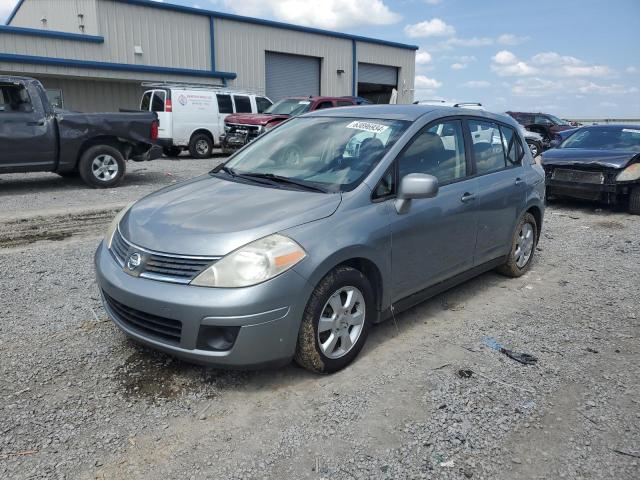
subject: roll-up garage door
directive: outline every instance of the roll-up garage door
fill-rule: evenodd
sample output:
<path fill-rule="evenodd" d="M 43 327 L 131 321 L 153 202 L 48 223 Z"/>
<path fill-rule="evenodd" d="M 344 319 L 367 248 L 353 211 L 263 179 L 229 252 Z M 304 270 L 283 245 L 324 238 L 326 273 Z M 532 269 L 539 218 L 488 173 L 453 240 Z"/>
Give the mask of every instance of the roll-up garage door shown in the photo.
<path fill-rule="evenodd" d="M 397 86 L 398 71 L 397 67 L 388 66 L 363 63 L 358 63 L 358 83 L 364 83 L 393 86 Z"/>
<path fill-rule="evenodd" d="M 265 64 L 266 80 L 266 93 L 269 98 L 276 101 L 284 97 L 302 95 L 320 95 L 320 58 L 314 57 L 292 55 L 270 52 L 266 52 Z"/>

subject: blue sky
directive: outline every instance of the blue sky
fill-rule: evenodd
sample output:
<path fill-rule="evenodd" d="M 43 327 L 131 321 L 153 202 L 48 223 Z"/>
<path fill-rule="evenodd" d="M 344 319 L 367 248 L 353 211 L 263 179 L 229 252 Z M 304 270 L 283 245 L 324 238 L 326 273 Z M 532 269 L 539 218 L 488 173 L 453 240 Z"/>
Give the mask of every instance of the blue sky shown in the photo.
<path fill-rule="evenodd" d="M 640 0 L 288 0 L 165 0 L 168 2 L 295 23 L 418 45 L 415 99 L 438 98 L 462 101 L 480 101 L 491 110 L 540 110 L 566 117 L 640 117 Z M 5 15 L 17 0 L 0 0 L 0 15 Z"/>

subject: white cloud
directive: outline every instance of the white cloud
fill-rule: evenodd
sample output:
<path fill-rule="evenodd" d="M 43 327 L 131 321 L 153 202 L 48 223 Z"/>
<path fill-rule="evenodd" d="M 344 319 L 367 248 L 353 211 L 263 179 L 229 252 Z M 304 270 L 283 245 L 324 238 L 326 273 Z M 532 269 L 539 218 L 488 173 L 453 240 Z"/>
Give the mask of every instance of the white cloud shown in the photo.
<path fill-rule="evenodd" d="M 423 50 L 419 50 L 416 54 L 416 59 L 415 57 L 416 64 L 421 64 L 419 65 L 430 63 L 432 59 L 432 56 L 428 52 Z"/>
<path fill-rule="evenodd" d="M 468 65 L 464 63 L 460 63 L 458 62 L 451 65 L 450 68 L 454 70 L 461 70 L 467 68 Z"/>
<path fill-rule="evenodd" d="M 609 107 L 613 108 L 614 107 L 618 107 L 618 104 L 613 102 L 605 101 L 602 102 L 601 101 L 599 105 L 603 107 Z"/>
<path fill-rule="evenodd" d="M 512 64 L 517 62 L 517 57 L 511 52 L 506 50 L 502 50 L 492 57 L 492 59 L 496 64 L 503 65 L 507 65 Z"/>
<path fill-rule="evenodd" d="M 534 78 L 520 79 L 515 82 L 511 88 L 512 93 L 516 96 L 529 97 L 543 97 L 563 89 L 563 84 L 560 82 L 550 80 L 537 77 L 532 77 Z"/>
<path fill-rule="evenodd" d="M 462 84 L 463 87 L 474 88 L 486 88 L 491 86 L 491 83 L 487 81 L 481 80 L 471 80 Z"/>
<path fill-rule="evenodd" d="M 526 97 L 543 97 L 555 94 L 566 95 L 566 92 L 575 92 L 574 97 L 581 100 L 586 95 L 594 94 L 599 95 L 625 95 L 638 93 L 640 90 L 634 86 L 627 86 L 619 84 L 598 84 L 591 81 L 582 79 L 569 77 L 569 78 L 552 79 L 536 77 L 522 78 L 517 80 L 511 87 L 511 91 L 515 96 Z"/>
<path fill-rule="evenodd" d="M 455 28 L 438 18 L 433 18 L 433 19 L 405 26 L 404 30 L 407 35 L 411 37 L 429 37 L 450 36 L 455 34 Z"/>
<path fill-rule="evenodd" d="M 435 79 L 430 78 L 423 75 L 417 75 L 415 78 L 415 89 L 427 89 L 431 90 L 439 88 L 442 84 L 441 82 Z"/>
<path fill-rule="evenodd" d="M 0 22 L 4 25 L 5 20 L 16 6 L 18 0 L 0 0 Z"/>
<path fill-rule="evenodd" d="M 479 47 L 493 45 L 494 41 L 492 38 L 486 37 L 482 37 L 462 38 L 455 37 L 448 39 L 445 43 L 449 46 L 474 47 Z"/>
<path fill-rule="evenodd" d="M 630 66 L 625 69 L 625 70 L 627 73 L 631 73 L 632 74 L 638 72 L 638 68 L 634 66 Z"/>
<path fill-rule="evenodd" d="M 441 3 L 443 1 L 441 0 L 423 0 L 423 2 L 429 5 L 436 5 Z"/>
<path fill-rule="evenodd" d="M 231 11 L 244 15 L 256 17 L 272 17 L 286 22 L 320 28 L 337 29 L 357 25 L 386 25 L 395 23 L 401 20 L 401 15 L 392 11 L 382 0 L 241 0 L 224 0 L 224 5 Z"/>
<path fill-rule="evenodd" d="M 607 85 L 597 84 L 593 82 L 586 82 L 578 87 L 578 91 L 582 93 L 593 93 L 611 95 L 617 95 L 634 93 L 638 93 L 640 90 L 636 87 L 630 87 L 619 84 L 609 84 Z"/>
<path fill-rule="evenodd" d="M 530 39 L 530 37 L 526 36 L 519 36 L 512 34 L 503 34 L 498 37 L 497 42 L 502 45 L 507 45 L 512 46 L 521 44 Z"/>
<path fill-rule="evenodd" d="M 511 52 L 507 50 L 502 50 L 492 57 L 493 63 L 491 67 L 493 71 L 502 76 L 527 76 L 543 74 L 558 77 L 604 77 L 612 75 L 613 71 L 608 66 L 602 65 L 590 65 L 583 61 L 575 57 L 569 56 L 563 56 L 555 52 L 545 52 L 536 54 L 527 62 L 520 60 Z"/>

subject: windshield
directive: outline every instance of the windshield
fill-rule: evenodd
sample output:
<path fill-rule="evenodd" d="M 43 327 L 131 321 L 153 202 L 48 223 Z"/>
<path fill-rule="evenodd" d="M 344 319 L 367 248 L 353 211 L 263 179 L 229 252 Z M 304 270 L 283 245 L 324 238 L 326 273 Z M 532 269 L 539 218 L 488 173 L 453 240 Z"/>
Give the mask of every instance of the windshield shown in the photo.
<path fill-rule="evenodd" d="M 567 122 L 557 117 L 552 115 L 548 115 L 549 119 L 555 124 L 561 126 L 569 126 L 571 125 Z"/>
<path fill-rule="evenodd" d="M 264 111 L 265 114 L 282 115 L 290 115 L 292 116 L 299 115 L 308 111 L 310 107 L 311 103 L 309 100 L 292 99 L 283 99 L 272 105 Z"/>
<path fill-rule="evenodd" d="M 640 128 L 604 127 L 588 128 L 578 130 L 564 141 L 559 148 L 577 148 L 590 149 L 625 150 L 640 151 Z"/>
<path fill-rule="evenodd" d="M 276 176 L 314 187 L 319 187 L 326 191 L 347 191 L 356 187 L 397 140 L 408 126 L 410 122 L 393 120 L 314 117 L 316 118 L 297 118 L 284 123 L 275 129 L 254 141 L 225 164 L 225 174 L 241 176 L 260 175 Z"/>

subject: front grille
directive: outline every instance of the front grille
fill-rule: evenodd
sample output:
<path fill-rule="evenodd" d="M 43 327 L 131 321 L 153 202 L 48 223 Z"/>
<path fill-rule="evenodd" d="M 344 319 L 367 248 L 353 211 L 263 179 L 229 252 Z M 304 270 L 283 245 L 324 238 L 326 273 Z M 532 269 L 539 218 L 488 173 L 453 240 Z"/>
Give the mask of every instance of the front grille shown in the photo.
<path fill-rule="evenodd" d="M 187 284 L 206 268 L 216 261 L 220 257 L 206 257 L 174 255 L 151 251 L 135 245 L 125 239 L 117 228 L 112 241 L 110 251 L 120 266 L 127 270 L 126 264 L 128 256 L 135 252 L 139 253 L 143 259 L 142 265 L 135 270 L 135 275 L 144 278 L 174 283 Z"/>
<path fill-rule="evenodd" d="M 246 134 L 249 140 L 253 139 L 260 135 L 261 131 L 261 126 L 256 125 L 232 124 L 228 123 L 224 126 L 226 126 L 225 131 L 227 135 L 232 134 L 232 135 L 239 134 Z"/>
<path fill-rule="evenodd" d="M 556 168 L 553 172 L 552 179 L 555 180 L 580 183 L 599 184 L 603 184 L 605 179 L 604 171 L 590 171 L 571 169 Z"/>
<path fill-rule="evenodd" d="M 182 325 L 180 321 L 166 318 L 140 311 L 124 305 L 114 299 L 103 291 L 104 298 L 108 306 L 121 322 L 125 324 L 130 328 L 144 334 L 149 335 L 170 343 L 179 344 L 181 339 L 181 333 Z"/>

